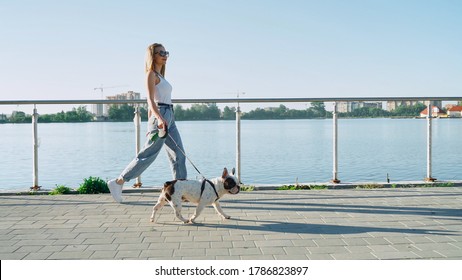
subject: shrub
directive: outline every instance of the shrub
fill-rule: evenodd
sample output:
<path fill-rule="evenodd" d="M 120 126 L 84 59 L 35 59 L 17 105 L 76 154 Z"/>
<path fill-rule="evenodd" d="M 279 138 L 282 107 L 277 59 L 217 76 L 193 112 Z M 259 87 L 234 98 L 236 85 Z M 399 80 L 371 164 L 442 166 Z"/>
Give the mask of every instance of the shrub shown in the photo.
<path fill-rule="evenodd" d="M 109 193 L 109 190 L 106 182 L 100 178 L 98 177 L 91 177 L 84 179 L 84 181 L 77 190 L 80 194 L 94 194 L 105 193 Z"/>
<path fill-rule="evenodd" d="M 71 189 L 63 185 L 57 185 L 55 189 L 54 189 L 48 194 L 52 195 L 67 194 L 69 194 L 71 191 Z"/>
<path fill-rule="evenodd" d="M 241 185 L 240 188 L 241 191 L 249 191 L 249 192 L 254 190 L 255 188 L 254 186 L 246 185 Z"/>

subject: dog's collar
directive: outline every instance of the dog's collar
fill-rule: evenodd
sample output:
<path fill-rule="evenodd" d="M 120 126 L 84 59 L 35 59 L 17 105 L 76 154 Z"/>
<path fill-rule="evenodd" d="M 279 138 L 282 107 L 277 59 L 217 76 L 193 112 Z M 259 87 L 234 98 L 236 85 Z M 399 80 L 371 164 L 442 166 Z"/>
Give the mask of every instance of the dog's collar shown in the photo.
<path fill-rule="evenodd" d="M 200 196 L 201 198 L 204 191 L 206 182 L 208 182 L 212 187 L 217 197 L 215 201 L 216 201 L 220 198 L 216 190 L 215 186 L 210 180 L 206 179 L 205 178 L 202 182 L 201 188 L 201 192 Z"/>

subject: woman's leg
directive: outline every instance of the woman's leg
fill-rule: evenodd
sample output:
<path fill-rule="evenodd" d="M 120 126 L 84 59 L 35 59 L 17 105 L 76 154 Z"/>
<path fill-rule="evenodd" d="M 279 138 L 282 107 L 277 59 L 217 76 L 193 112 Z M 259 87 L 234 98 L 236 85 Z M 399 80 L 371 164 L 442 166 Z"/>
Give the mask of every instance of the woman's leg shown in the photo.
<path fill-rule="evenodd" d="M 180 134 L 174 121 L 170 125 L 168 135 L 165 141 L 167 153 L 169 158 L 172 171 L 173 179 L 187 179 L 186 158 L 184 154 L 184 150 Z"/>
<path fill-rule="evenodd" d="M 138 154 L 127 166 L 118 178 L 122 178 L 126 182 L 139 176 L 152 164 L 157 157 L 164 143 L 167 138 L 157 138 L 154 142 L 150 139 L 153 134 L 158 132 L 157 124 L 157 120 L 153 117 L 148 121 L 148 131 L 150 132 L 147 137 L 145 144 L 143 148 Z M 160 112 L 168 122 L 169 115 L 165 108 L 160 108 Z"/>
<path fill-rule="evenodd" d="M 133 160 L 129 163 L 120 176 L 125 182 L 127 182 L 141 175 L 154 161 L 157 157 L 165 141 L 165 139 L 158 138 L 154 143 L 149 138 L 146 142 L 144 147 Z"/>

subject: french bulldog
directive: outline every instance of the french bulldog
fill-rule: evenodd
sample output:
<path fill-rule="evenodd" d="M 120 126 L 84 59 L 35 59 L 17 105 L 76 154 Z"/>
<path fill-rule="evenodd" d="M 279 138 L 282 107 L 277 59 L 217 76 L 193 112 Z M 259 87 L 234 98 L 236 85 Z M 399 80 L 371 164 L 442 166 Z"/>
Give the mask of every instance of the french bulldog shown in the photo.
<path fill-rule="evenodd" d="M 153 209 L 151 217 L 151 222 L 155 222 L 156 212 L 160 210 L 167 202 L 174 210 L 176 217 L 185 223 L 194 223 L 195 219 L 199 216 L 205 206 L 212 205 L 218 214 L 220 216 L 224 219 L 230 219 L 230 216 L 224 213 L 220 205 L 218 200 L 226 194 L 232 194 L 234 195 L 240 192 L 240 188 L 239 183 L 234 174 L 235 172 L 234 167 L 230 175 L 225 167 L 221 176 L 210 180 L 205 179 L 200 181 L 196 180 L 174 180 L 165 183 L 160 194 L 157 202 Z M 194 214 L 188 219 L 184 218 L 181 213 L 182 207 L 182 202 L 187 201 L 197 205 Z"/>

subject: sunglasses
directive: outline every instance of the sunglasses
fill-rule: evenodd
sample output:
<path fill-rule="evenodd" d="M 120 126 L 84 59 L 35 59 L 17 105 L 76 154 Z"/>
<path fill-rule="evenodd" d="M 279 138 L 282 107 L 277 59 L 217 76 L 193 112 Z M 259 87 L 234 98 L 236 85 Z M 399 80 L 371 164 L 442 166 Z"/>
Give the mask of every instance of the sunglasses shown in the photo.
<path fill-rule="evenodd" d="M 156 52 L 153 54 L 158 54 L 162 57 L 169 57 L 169 53 L 170 52 L 166 51 L 160 50 L 162 51 Z"/>

